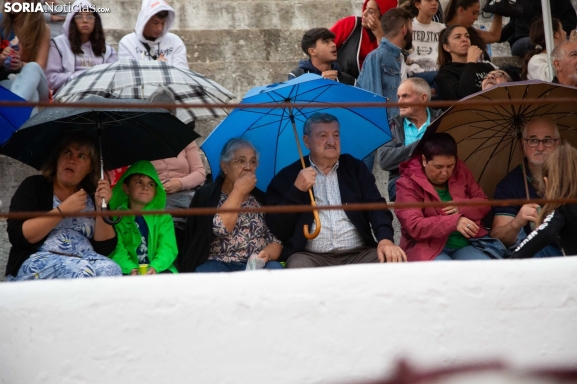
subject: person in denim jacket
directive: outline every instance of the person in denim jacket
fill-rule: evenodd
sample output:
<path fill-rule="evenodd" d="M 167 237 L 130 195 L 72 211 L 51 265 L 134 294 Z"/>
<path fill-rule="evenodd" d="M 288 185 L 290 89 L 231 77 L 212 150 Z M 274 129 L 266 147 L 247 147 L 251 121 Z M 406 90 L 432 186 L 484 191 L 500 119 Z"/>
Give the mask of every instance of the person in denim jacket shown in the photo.
<path fill-rule="evenodd" d="M 386 12 L 381 19 L 381 24 L 385 34 L 380 43 L 378 48 L 370 53 L 366 58 L 357 82 L 357 86 L 361 88 L 378 94 L 386 98 L 390 102 L 397 102 L 397 97 L 396 93 L 401 81 L 404 63 L 404 59 L 403 50 L 412 48 L 412 16 L 406 11 L 400 8 L 395 8 Z M 399 114 L 399 109 L 396 107 L 387 109 L 388 119 Z"/>

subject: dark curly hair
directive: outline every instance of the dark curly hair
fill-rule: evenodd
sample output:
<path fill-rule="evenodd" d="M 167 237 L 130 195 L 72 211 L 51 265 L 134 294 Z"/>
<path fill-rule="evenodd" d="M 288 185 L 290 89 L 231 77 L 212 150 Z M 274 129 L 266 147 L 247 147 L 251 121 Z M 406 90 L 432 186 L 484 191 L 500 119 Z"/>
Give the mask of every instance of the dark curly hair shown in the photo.
<path fill-rule="evenodd" d="M 92 13 L 95 17 L 94 29 L 90 35 L 90 39 L 92 50 L 95 55 L 100 56 L 104 54 L 106 50 L 105 36 L 104 31 L 102 25 L 101 19 L 98 13 L 94 12 Z M 70 43 L 72 52 L 75 54 L 82 54 L 84 53 L 81 48 L 82 42 L 76 24 L 74 17 L 71 23 L 68 36 Z"/>

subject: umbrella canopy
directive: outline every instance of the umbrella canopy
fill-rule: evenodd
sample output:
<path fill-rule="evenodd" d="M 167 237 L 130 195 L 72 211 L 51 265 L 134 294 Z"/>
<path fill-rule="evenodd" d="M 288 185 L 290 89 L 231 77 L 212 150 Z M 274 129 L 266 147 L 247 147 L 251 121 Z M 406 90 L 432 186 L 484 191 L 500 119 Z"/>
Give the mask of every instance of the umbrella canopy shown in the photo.
<path fill-rule="evenodd" d="M 235 98 L 233 94 L 217 83 L 196 72 L 171 66 L 163 61 L 137 61 L 131 58 L 125 58 L 115 63 L 98 65 L 93 67 L 63 86 L 54 97 L 54 101 L 69 102 L 82 100 L 88 96 L 93 95 L 114 99 L 146 99 L 162 84 L 173 93 L 176 104 L 189 103 L 203 104 L 208 103 L 225 103 Z M 176 116 L 186 124 L 201 118 L 214 118 L 228 115 L 226 110 L 219 108 L 177 108 Z"/>
<path fill-rule="evenodd" d="M 23 123 L 27 121 L 33 108 L 31 107 L 0 107 L 0 145 L 8 139 Z M 25 102 L 26 100 L 18 96 L 9 90 L 1 86 L 0 87 L 0 100 L 5 101 L 20 101 Z"/>
<path fill-rule="evenodd" d="M 200 135 L 164 109 L 144 108 L 148 103 L 142 101 L 143 109 L 122 108 L 122 104 L 140 102 L 136 100 L 111 100 L 96 96 L 90 96 L 82 101 L 86 102 L 110 104 L 110 107 L 102 108 L 75 107 L 59 108 L 48 108 L 35 115 L 16 131 L 0 149 L 0 153 L 16 159 L 37 169 L 40 168 L 60 139 L 64 134 L 76 132 L 87 132 L 94 137 L 95 145 L 99 139 L 102 148 L 101 157 L 105 160 L 106 166 L 110 169 L 132 164 L 138 160 L 152 160 L 175 157 L 192 141 Z"/>
<path fill-rule="evenodd" d="M 467 165 L 486 194 L 492 198 L 496 186 L 511 170 L 520 164 L 523 156 L 520 140 L 524 124 L 532 120 L 542 117 L 549 118 L 557 124 L 562 139 L 568 141 L 572 146 L 577 146 L 577 88 L 539 81 L 525 81 L 527 82 L 504 83 L 462 99 L 462 101 L 487 100 L 503 100 L 502 104 L 497 105 L 475 106 L 455 104 L 431 124 L 421 142 L 425 142 L 428 136 L 435 132 L 447 132 L 454 137 L 458 145 L 458 155 Z M 553 103 L 535 104 L 529 102 L 522 104 L 506 104 L 512 100 L 535 99 L 549 99 L 552 98 L 567 98 L 575 101 L 567 104 L 557 104 Z"/>
<path fill-rule="evenodd" d="M 237 107 L 209 136 L 201 147 L 205 153 L 213 173 L 217 173 L 220 167 L 219 162 L 220 151 L 230 138 L 241 137 L 252 142 L 260 153 L 260 164 L 257 170 L 258 188 L 265 190 L 273 176 L 284 167 L 299 159 L 299 152 L 293 129 L 293 121 L 304 154 L 309 154 L 301 139 L 305 120 L 314 112 L 323 112 L 335 115 L 339 119 L 341 130 L 341 151 L 360 159 L 364 158 L 380 146 L 392 139 L 385 107 L 372 108 L 364 107 L 334 107 L 330 104 L 352 102 L 386 102 L 385 98 L 370 92 L 326 79 L 314 74 L 305 74 L 295 79 L 266 87 L 257 87 L 248 92 L 240 104 L 269 104 L 270 108 Z M 317 103 L 310 107 L 275 107 L 281 103 L 300 104 Z"/>

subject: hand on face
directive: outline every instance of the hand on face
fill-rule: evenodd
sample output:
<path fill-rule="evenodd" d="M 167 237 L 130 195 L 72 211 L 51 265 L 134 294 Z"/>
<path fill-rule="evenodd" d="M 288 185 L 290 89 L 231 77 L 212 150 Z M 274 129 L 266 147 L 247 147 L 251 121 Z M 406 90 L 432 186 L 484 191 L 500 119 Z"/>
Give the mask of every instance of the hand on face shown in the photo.
<path fill-rule="evenodd" d="M 474 45 L 469 47 L 467 54 L 467 62 L 471 62 L 475 63 L 481 61 L 483 55 L 483 51 L 477 46 Z"/>
<path fill-rule="evenodd" d="M 256 186 L 257 180 L 256 176 L 253 170 L 250 171 L 245 169 L 237 179 L 234 184 L 233 190 L 237 191 L 243 195 L 249 194 Z"/>
<path fill-rule="evenodd" d="M 368 27 L 372 32 L 382 30 L 382 28 L 380 20 L 374 13 L 367 15 L 366 22 Z"/>

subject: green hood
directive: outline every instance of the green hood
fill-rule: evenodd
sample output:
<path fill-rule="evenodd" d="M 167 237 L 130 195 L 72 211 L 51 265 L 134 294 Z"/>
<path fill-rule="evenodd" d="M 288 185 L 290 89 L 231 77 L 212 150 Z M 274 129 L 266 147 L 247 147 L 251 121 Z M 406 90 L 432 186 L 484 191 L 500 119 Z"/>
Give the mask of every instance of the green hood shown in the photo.
<path fill-rule="evenodd" d="M 143 210 L 157 210 L 164 209 L 166 204 L 166 193 L 164 188 L 153 165 L 150 161 L 142 160 L 143 161 L 138 161 L 128 168 L 114 187 L 113 190 L 113 195 L 109 203 L 111 209 L 114 210 L 121 208 L 128 209 L 129 201 L 128 195 L 123 190 L 122 186 L 125 179 L 132 174 L 143 174 L 153 179 L 156 183 L 156 194 L 152 201 L 143 208 Z"/>

